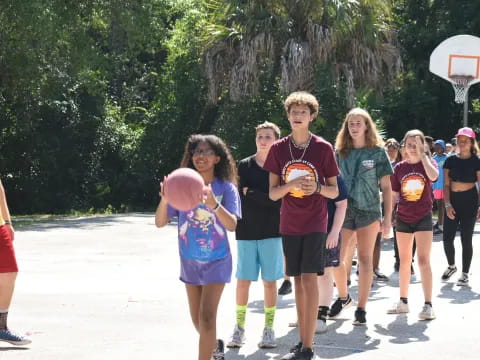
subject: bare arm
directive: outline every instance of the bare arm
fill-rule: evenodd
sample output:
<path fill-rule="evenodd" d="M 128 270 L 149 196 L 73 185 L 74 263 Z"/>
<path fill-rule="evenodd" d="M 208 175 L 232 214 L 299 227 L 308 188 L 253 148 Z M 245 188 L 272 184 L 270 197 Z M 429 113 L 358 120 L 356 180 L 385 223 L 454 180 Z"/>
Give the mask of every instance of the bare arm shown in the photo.
<path fill-rule="evenodd" d="M 321 185 L 319 194 L 327 198 L 332 199 L 336 198 L 339 194 L 338 186 L 337 181 L 337 177 L 335 176 L 326 179 L 326 185 Z"/>
<path fill-rule="evenodd" d="M 384 208 L 384 218 L 383 222 L 382 227 L 383 236 L 386 237 L 390 232 L 391 227 L 392 209 L 393 209 L 392 204 L 392 191 L 391 186 L 390 175 L 385 175 L 380 180 L 380 185 L 382 193 L 383 204 Z"/>
<path fill-rule="evenodd" d="M 444 196 L 445 212 L 448 217 L 449 218 L 453 220 L 455 217 L 455 211 L 452 206 L 450 200 L 450 189 L 451 181 L 449 177 L 449 169 L 444 169 Z M 478 174 L 477 177 L 478 179 Z"/>
<path fill-rule="evenodd" d="M 14 238 L 14 231 L 13 226 L 11 223 L 11 219 L 10 214 L 7 203 L 5 191 L 2 183 L 0 179 L 0 206 L 1 212 L 3 219 L 3 221 L 5 221 L 7 227 L 8 227 L 12 237 L 13 240 Z"/>
<path fill-rule="evenodd" d="M 235 231 L 237 224 L 237 217 L 233 214 L 232 214 L 224 207 L 217 201 L 210 186 L 208 186 L 207 190 L 207 194 L 206 198 L 205 203 L 210 209 L 214 211 L 216 215 L 224 227 L 229 231 Z"/>
<path fill-rule="evenodd" d="M 280 185 L 280 176 L 271 172 L 269 174 L 269 196 L 271 200 L 275 201 L 280 199 L 287 195 L 290 191 L 296 187 L 300 188 L 304 180 L 305 176 L 300 177 L 293 180 L 283 185 Z"/>
<path fill-rule="evenodd" d="M 394 208 L 396 203 L 398 202 L 399 196 L 399 192 L 396 192 L 392 190 L 392 212 Z"/>
<path fill-rule="evenodd" d="M 167 213 L 167 201 L 163 198 L 162 198 L 157 208 L 155 215 L 155 225 L 160 228 L 168 224 L 170 220 Z"/>
<path fill-rule="evenodd" d="M 326 247 L 329 249 L 336 247 L 338 243 L 339 236 L 345 217 L 347 206 L 348 200 L 344 199 L 335 203 L 336 209 L 331 230 L 328 234 L 326 243 Z"/>
<path fill-rule="evenodd" d="M 424 167 L 426 173 L 428 177 L 431 181 L 433 181 L 437 180 L 439 175 L 439 171 L 437 167 L 432 163 L 432 159 L 428 156 L 426 155 L 422 155 L 421 158 L 422 163 Z"/>
<path fill-rule="evenodd" d="M 155 215 L 155 225 L 160 228 L 164 226 L 169 223 L 170 220 L 167 213 L 168 203 L 164 193 L 163 186 L 163 181 L 160 185 L 160 192 L 161 200 L 157 208 Z"/>

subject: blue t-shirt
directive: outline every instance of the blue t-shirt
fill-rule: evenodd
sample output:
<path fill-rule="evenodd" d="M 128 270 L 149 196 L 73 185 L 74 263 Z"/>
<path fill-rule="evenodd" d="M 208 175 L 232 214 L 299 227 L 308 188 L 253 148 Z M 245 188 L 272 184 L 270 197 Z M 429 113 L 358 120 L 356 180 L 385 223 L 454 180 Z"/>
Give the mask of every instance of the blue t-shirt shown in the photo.
<path fill-rule="evenodd" d="M 336 210 L 336 203 L 340 201 L 344 200 L 348 198 L 348 193 L 347 188 L 343 179 L 339 174 L 337 177 L 338 190 L 339 192 L 338 196 L 334 199 L 328 199 L 327 206 L 328 212 L 328 216 L 327 233 L 329 233 L 330 232 L 333 225 L 334 218 Z"/>
<path fill-rule="evenodd" d="M 440 155 L 437 154 L 433 156 L 433 160 L 435 160 L 438 166 L 439 174 L 437 179 L 432 185 L 432 189 L 435 190 L 443 190 L 444 176 L 444 172 L 443 167 L 446 160 L 448 156 L 446 154 Z"/>
<path fill-rule="evenodd" d="M 178 217 L 178 233 L 180 257 L 186 259 L 207 262 L 224 258 L 230 255 L 230 250 L 226 230 L 217 217 L 214 211 L 210 209 L 204 204 L 201 204 L 194 209 L 189 211 L 179 211 L 168 205 L 168 216 L 171 218 Z M 240 198 L 236 186 L 229 182 L 216 179 L 211 183 L 212 190 L 216 198 L 228 212 L 241 218 L 241 209 Z"/>

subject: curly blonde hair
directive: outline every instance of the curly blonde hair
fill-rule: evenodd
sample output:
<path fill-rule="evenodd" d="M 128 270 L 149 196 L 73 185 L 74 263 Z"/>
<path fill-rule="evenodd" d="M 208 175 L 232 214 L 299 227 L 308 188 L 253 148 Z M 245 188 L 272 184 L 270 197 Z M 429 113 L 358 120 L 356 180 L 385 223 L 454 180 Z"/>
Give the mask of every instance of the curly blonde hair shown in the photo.
<path fill-rule="evenodd" d="M 288 114 L 292 105 L 307 105 L 310 109 L 310 113 L 316 115 L 318 114 L 319 104 L 315 96 L 307 92 L 303 91 L 298 91 L 290 94 L 285 101 L 284 106 L 287 113 Z"/>
<path fill-rule="evenodd" d="M 348 112 L 345 118 L 341 128 L 336 138 L 336 150 L 342 158 L 346 158 L 353 147 L 353 141 L 348 129 L 348 122 L 351 117 L 356 116 L 360 116 L 364 119 L 365 123 L 367 129 L 365 135 L 365 148 L 384 147 L 384 142 L 378 133 L 376 126 L 369 113 L 365 110 L 361 108 L 354 108 Z"/>

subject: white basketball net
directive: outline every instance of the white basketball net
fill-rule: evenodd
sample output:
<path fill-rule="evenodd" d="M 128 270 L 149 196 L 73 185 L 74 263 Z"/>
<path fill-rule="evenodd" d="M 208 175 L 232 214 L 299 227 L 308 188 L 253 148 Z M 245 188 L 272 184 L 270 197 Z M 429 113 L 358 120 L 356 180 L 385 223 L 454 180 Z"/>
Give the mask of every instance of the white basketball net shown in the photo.
<path fill-rule="evenodd" d="M 455 93 L 455 102 L 458 103 L 464 103 L 467 99 L 466 100 L 468 90 L 470 83 L 473 78 L 474 77 L 468 76 L 453 76 L 451 77 L 452 81 L 452 85 L 454 89 Z"/>

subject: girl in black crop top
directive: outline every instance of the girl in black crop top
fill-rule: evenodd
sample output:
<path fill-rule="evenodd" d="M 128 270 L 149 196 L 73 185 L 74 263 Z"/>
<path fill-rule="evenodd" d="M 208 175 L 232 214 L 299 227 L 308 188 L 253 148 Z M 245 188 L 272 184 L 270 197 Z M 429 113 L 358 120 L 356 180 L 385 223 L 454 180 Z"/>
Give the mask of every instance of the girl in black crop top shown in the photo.
<path fill-rule="evenodd" d="M 462 273 L 456 284 L 462 286 L 468 285 L 468 274 L 473 254 L 472 239 L 474 228 L 478 215 L 478 194 L 476 183 L 480 184 L 480 160 L 478 156 L 478 147 L 475 134 L 471 128 L 461 128 L 456 135 L 457 143 L 458 153 L 447 158 L 444 164 L 444 196 L 446 213 L 443 237 L 444 250 L 448 261 L 448 266 L 442 276 L 442 281 L 447 281 L 457 270 L 455 263 L 455 254 L 454 241 L 458 224 L 460 228 L 462 247 Z"/>
<path fill-rule="evenodd" d="M 448 174 L 451 181 L 466 183 L 475 183 L 477 180 L 477 171 L 480 171 L 480 158 L 474 154 L 467 158 L 461 158 L 457 153 L 447 158 L 444 164 L 444 168 L 449 170 Z"/>

